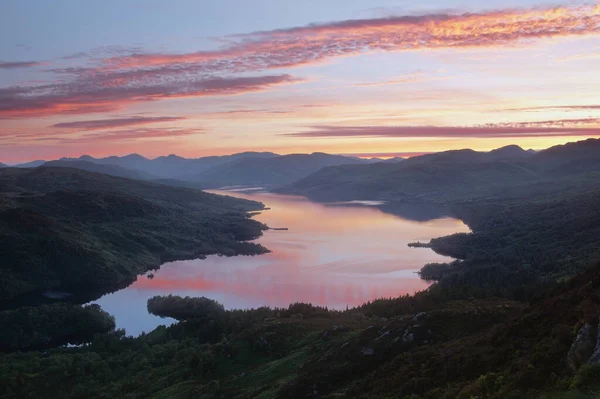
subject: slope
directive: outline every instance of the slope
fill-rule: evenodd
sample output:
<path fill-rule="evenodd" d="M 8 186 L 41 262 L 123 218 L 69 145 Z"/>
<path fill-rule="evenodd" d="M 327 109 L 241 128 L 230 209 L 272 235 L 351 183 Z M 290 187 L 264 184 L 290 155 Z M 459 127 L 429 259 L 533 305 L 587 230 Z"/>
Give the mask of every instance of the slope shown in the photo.
<path fill-rule="evenodd" d="M 311 154 L 294 154 L 265 159 L 259 158 L 248 158 L 212 168 L 189 179 L 200 182 L 214 188 L 218 187 L 236 185 L 251 185 L 270 186 L 290 183 L 302 178 L 324 167 L 335 165 L 352 164 L 361 164 L 366 162 L 359 159 L 321 153 Z"/>
<path fill-rule="evenodd" d="M 95 286 L 108 286 L 130 281 L 138 274 L 169 260 L 192 258 L 217 253 L 229 255 L 263 253 L 265 249 L 255 244 L 238 242 L 257 238 L 264 226 L 247 217 L 247 211 L 261 209 L 261 203 L 214 195 L 191 189 L 171 187 L 68 168 L 41 167 L 34 169 L 5 168 L 0 171 L 0 263 L 0 300 L 33 291 L 61 287 L 75 286 L 80 289 Z"/>

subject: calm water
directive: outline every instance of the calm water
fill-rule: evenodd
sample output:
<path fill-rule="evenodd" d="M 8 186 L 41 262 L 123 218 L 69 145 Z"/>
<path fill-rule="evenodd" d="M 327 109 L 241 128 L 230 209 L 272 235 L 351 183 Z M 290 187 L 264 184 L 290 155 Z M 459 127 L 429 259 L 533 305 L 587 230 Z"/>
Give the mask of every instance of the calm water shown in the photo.
<path fill-rule="evenodd" d="M 336 206 L 314 203 L 304 198 L 257 192 L 213 191 L 217 193 L 262 201 L 269 209 L 254 218 L 274 228 L 289 228 L 289 231 L 269 230 L 258 241 L 271 250 L 270 254 L 252 257 L 227 257 L 211 256 L 204 260 L 181 261 L 164 264 L 152 280 L 142 275 L 128 288 L 105 296 L 96 301 L 105 310 L 116 317 L 118 328 L 124 328 L 132 335 L 150 331 L 158 325 L 172 323 L 171 319 L 161 319 L 146 313 L 146 299 L 156 295 L 206 296 L 223 303 L 226 308 L 253 308 L 265 305 L 282 307 L 294 302 L 308 302 L 333 308 L 351 307 L 376 298 L 391 297 L 424 289 L 429 285 L 418 278 L 415 272 L 426 263 L 447 259 L 428 249 L 406 247 L 408 243 L 414 241 L 428 241 L 432 238 L 469 230 L 461 221 L 450 218 L 439 219 L 426 222 L 415 222 L 382 212 L 373 206 L 378 203 L 347 203 Z"/>

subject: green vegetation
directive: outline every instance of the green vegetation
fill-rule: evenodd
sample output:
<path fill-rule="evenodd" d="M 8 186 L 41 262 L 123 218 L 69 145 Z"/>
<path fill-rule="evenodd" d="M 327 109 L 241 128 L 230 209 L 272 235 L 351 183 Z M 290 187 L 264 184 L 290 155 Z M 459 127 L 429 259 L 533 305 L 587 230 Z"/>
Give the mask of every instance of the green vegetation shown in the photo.
<path fill-rule="evenodd" d="M 94 335 L 89 344 L 79 347 L 0 354 L 0 398 L 363 398 L 416 399 L 593 398 L 600 392 L 600 266 L 588 267 L 600 258 L 600 181 L 599 142 L 593 140 L 555 148 L 533 155 L 513 147 L 486 154 L 460 150 L 408 160 L 398 164 L 355 165 L 325 169 L 293 187 L 314 198 L 388 200 L 387 208 L 422 218 L 412 205 L 425 202 L 433 206 L 430 213 L 444 216 L 448 210 L 466 222 L 474 232 L 433 239 L 428 245 L 440 253 L 456 257 L 455 262 L 424 265 L 420 277 L 438 282 L 427 290 L 411 296 L 378 300 L 341 312 L 305 304 L 294 304 L 285 309 L 225 310 L 221 304 L 207 298 L 155 297 L 148 301 L 148 311 L 162 317 L 173 317 L 180 322 L 133 338 L 104 324 L 84 331 Z M 149 258 L 186 256 L 197 250 L 238 253 L 262 248 L 237 242 L 257 236 L 264 227 L 248 219 L 247 212 L 259 205 L 192 191 L 80 172 L 41 168 L 36 172 L 0 171 L 1 210 L 0 238 L 11 250 L 0 249 L 0 256 L 21 261 L 29 257 L 34 276 L 46 277 L 40 264 L 63 270 L 46 259 L 76 262 L 78 258 L 59 258 L 57 254 L 76 254 L 90 263 L 79 263 L 59 278 L 86 281 L 119 272 L 124 276 L 146 269 Z M 7 350 L 33 348 L 48 341 L 23 328 L 18 332 L 6 333 Z M 25 325 L 34 319 L 44 320 L 57 309 L 26 308 L 4 314 Z M 57 316 L 58 323 L 39 326 L 52 340 L 66 317 Z M 87 312 L 87 308 L 65 307 L 62 313 Z M 97 309 L 90 309 L 100 320 L 111 321 Z M 6 291 L 17 285 L 2 277 Z M 144 259 L 144 265 L 132 264 L 134 257 Z M 20 276 L 17 269 L 4 268 L 13 276 Z M 70 326 L 56 342 L 65 342 Z M 74 186 L 86 188 L 76 192 L 66 190 Z"/>
<path fill-rule="evenodd" d="M 261 209 L 263 205 L 256 202 L 214 195 L 191 189 L 171 187 L 67 168 L 52 168 L 43 167 L 34 169 L 3 168 L 0 172 L 0 245 L 0 299 L 10 298 L 29 292 L 59 287 L 83 289 L 97 287 L 110 287 L 132 280 L 137 275 L 171 260 L 195 258 L 217 253 L 227 255 L 265 253 L 265 247 L 244 241 L 257 238 L 267 227 L 249 218 L 248 211 Z"/>
<path fill-rule="evenodd" d="M 68 344 L 81 344 L 90 342 L 95 334 L 106 333 L 115 330 L 115 319 L 103 310 L 97 305 L 78 306 L 61 303 L 49 305 L 44 305 L 36 307 L 26 307 L 0 312 L 0 326 L 4 326 L 0 330 L 0 351 L 6 352 L 20 350 L 43 349 Z"/>
<path fill-rule="evenodd" d="M 377 301 L 344 312 L 332 311 L 304 304 L 295 304 L 286 309 L 263 308 L 250 311 L 225 311 L 215 302 L 203 298 L 153 297 L 148 307 L 160 305 L 162 312 L 175 314 L 188 305 L 197 310 L 183 314 L 181 322 L 170 327 L 162 327 L 136 338 L 125 337 L 119 332 L 96 336 L 90 344 L 80 348 L 61 348 L 42 353 L 33 351 L 0 355 L 0 384 L 7 392 L 0 397 L 97 398 L 302 398 L 306 397 L 391 398 L 513 398 L 590 397 L 598 387 L 599 366 L 586 365 L 574 373 L 567 364 L 569 349 L 580 327 L 587 322 L 598 323 L 600 296 L 600 266 L 542 295 L 529 305 L 499 298 L 451 300 L 452 293 L 437 288 L 417 295 Z"/>
<path fill-rule="evenodd" d="M 471 285 L 483 293 L 523 299 L 526 287 L 539 283 L 548 283 L 576 274 L 600 258 L 597 240 L 600 235 L 600 140 L 590 140 L 554 147 L 533 155 L 512 146 L 488 153 L 480 153 L 469 150 L 452 151 L 413 158 L 398 164 L 350 165 L 326 168 L 288 187 L 276 191 L 305 195 L 317 200 L 338 201 L 361 199 L 390 201 L 381 208 L 414 220 L 424 215 L 415 214 L 414 207 L 433 207 L 429 213 L 435 217 L 451 214 L 463 220 L 472 230 L 472 234 L 457 234 L 432 240 L 427 245 L 437 252 L 461 260 L 444 265 L 428 265 L 421 270 L 421 276 L 449 287 Z"/>

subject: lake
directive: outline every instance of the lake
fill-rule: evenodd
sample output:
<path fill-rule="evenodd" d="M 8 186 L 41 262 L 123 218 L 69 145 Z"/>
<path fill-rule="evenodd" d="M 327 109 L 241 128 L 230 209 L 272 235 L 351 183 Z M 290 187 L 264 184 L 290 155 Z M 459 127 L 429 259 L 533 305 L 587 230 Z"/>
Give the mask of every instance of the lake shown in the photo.
<path fill-rule="evenodd" d="M 170 324 L 174 320 L 158 318 L 147 313 L 146 300 L 156 295 L 204 296 L 219 301 L 228 309 L 266 306 L 283 307 L 295 302 L 306 302 L 338 309 L 355 306 L 377 298 L 392 297 L 425 289 L 430 284 L 418 278 L 417 271 L 426 263 L 449 260 L 426 248 L 408 248 L 407 243 L 417 241 L 427 242 L 432 238 L 470 230 L 459 220 L 447 217 L 426 221 L 414 221 L 383 212 L 375 206 L 382 204 L 376 201 L 354 201 L 329 205 L 312 202 L 305 198 L 266 193 L 255 190 L 246 191 L 232 190 L 211 192 L 260 201 L 269 208 L 254 218 L 273 228 L 286 228 L 290 230 L 267 230 L 258 241 L 273 252 L 265 255 L 228 257 L 210 256 L 202 260 L 177 261 L 164 264 L 151 279 L 146 276 L 139 276 L 135 283 L 124 289 L 104 296 L 95 302 L 116 318 L 118 328 L 124 328 L 130 336 L 150 331 L 160 324 Z"/>

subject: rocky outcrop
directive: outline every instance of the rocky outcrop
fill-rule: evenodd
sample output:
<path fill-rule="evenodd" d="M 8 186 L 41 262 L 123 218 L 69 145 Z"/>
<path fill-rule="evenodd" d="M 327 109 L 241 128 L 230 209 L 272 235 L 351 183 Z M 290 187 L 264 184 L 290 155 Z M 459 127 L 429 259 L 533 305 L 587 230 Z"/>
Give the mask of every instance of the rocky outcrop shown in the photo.
<path fill-rule="evenodd" d="M 586 323 L 579 331 L 567 355 L 567 360 L 570 368 L 575 372 L 585 363 L 592 360 L 590 359 L 600 350 L 597 345 L 598 335 L 598 326 Z"/>
<path fill-rule="evenodd" d="M 594 351 L 588 361 L 589 364 L 596 365 L 600 365 L 600 320 L 599 323 L 597 330 L 596 341 L 596 345 Z"/>

